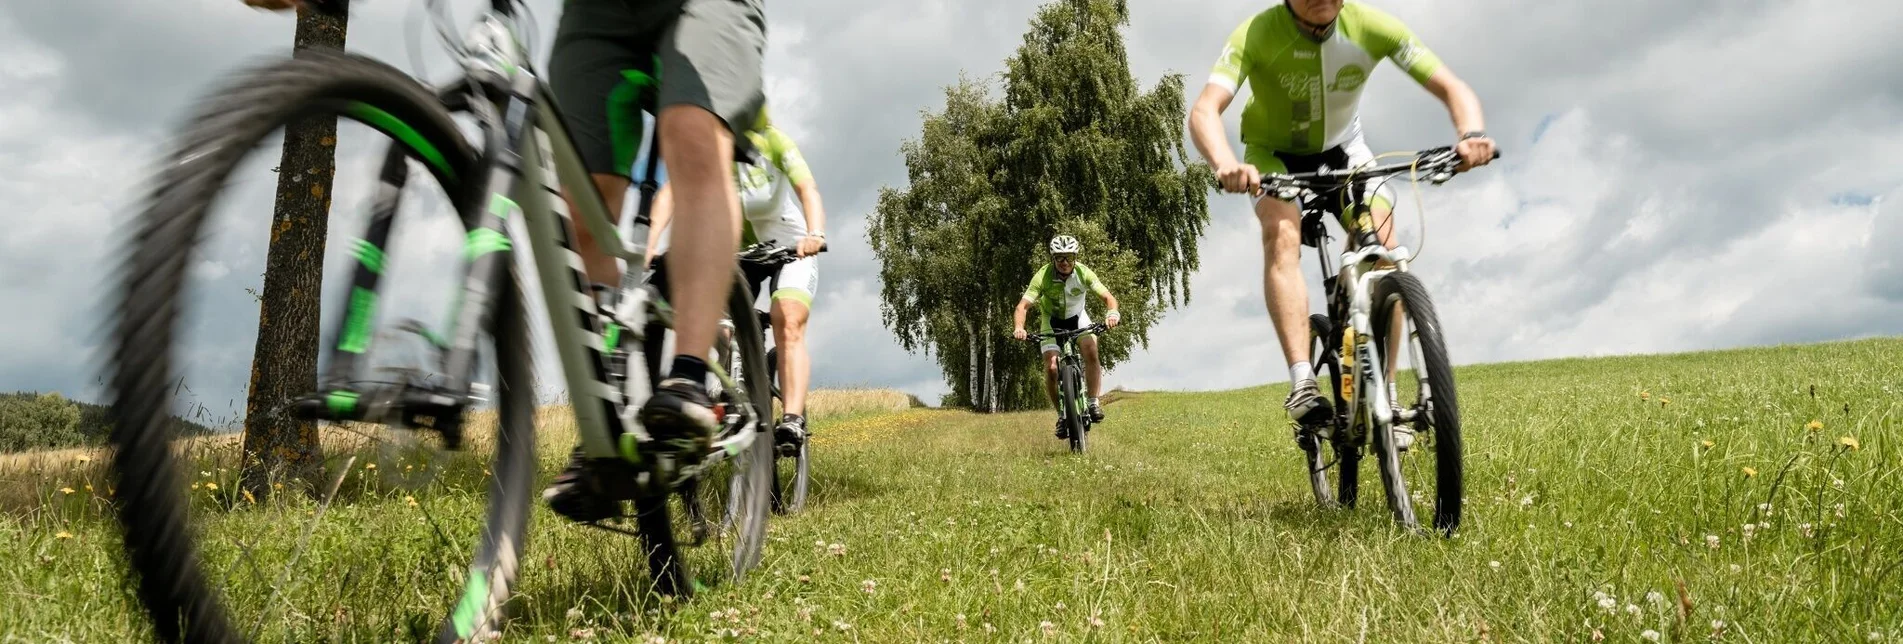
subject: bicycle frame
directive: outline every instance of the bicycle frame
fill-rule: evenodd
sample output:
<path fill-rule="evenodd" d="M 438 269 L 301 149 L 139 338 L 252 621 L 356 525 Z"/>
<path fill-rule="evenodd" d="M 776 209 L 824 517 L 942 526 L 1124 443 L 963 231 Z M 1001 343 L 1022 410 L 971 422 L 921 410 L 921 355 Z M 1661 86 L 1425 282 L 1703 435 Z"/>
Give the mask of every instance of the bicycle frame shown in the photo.
<path fill-rule="evenodd" d="M 633 417 L 650 390 L 645 369 L 631 368 L 620 387 L 610 381 L 603 312 L 586 287 L 581 258 L 568 234 L 578 216 L 605 254 L 635 263 L 645 254 L 645 234 L 636 234 L 639 245 L 624 243 L 579 155 L 547 86 L 530 65 L 509 0 L 498 0 L 466 33 L 465 77 L 440 91 L 447 104 L 475 115 L 485 139 L 478 165 L 483 184 L 457 186 L 459 215 L 471 225 L 465 245 L 462 287 L 451 309 L 449 338 L 432 337 L 445 351 L 439 366 L 449 383 L 419 396 L 357 404 L 359 393 L 348 387 L 370 345 L 369 329 L 374 327 L 376 291 L 384 253 L 407 173 L 407 153 L 394 142 L 385 158 L 366 236 L 355 242 L 356 268 L 347 312 L 340 320 L 331 364 L 322 387 L 330 419 L 371 420 L 398 410 L 405 424 L 441 429 L 452 443 L 461 437 L 457 422 L 470 397 L 478 342 L 494 315 L 494 293 L 513 257 L 514 238 L 528 240 L 584 451 L 589 457 L 638 459 L 636 445 L 650 438 Z M 671 327 L 672 315 L 661 296 L 648 288 L 630 288 L 612 317 L 626 328 L 640 334 L 650 318 Z M 717 437 L 716 449 L 700 466 L 705 467 L 739 451 L 754 438 L 757 412 L 742 410 L 750 416 L 740 431 Z M 642 184 L 641 208 L 633 224 L 645 228 L 652 178 Z M 577 195 L 577 213 L 570 213 L 562 193 Z M 511 235 L 511 219 L 522 228 L 522 235 Z M 627 364 L 644 364 L 637 354 Z"/>
<path fill-rule="evenodd" d="M 1404 245 L 1389 249 L 1377 242 L 1368 245 L 1359 231 L 1348 230 L 1348 238 L 1353 242 L 1339 253 L 1340 270 L 1336 273 L 1329 261 L 1325 229 L 1315 244 L 1331 318 L 1345 322 L 1338 340 L 1325 342 L 1324 346 L 1339 350 L 1343 361 L 1339 367 L 1343 400 L 1353 412 L 1347 420 L 1349 429 L 1371 420 L 1376 427 L 1393 423 L 1391 403 L 1388 397 L 1386 368 L 1379 351 L 1369 339 L 1373 332 L 1371 318 L 1373 306 L 1371 295 L 1374 283 L 1395 272 L 1406 272 L 1412 254 Z M 1359 212 L 1368 207 L 1364 179 L 1351 179 L 1341 192 L 1347 195 L 1341 209 L 1356 216 L 1344 218 L 1359 221 Z M 1337 214 L 1312 191 L 1301 202 L 1304 217 Z M 1375 268 L 1385 263 L 1393 268 Z"/>

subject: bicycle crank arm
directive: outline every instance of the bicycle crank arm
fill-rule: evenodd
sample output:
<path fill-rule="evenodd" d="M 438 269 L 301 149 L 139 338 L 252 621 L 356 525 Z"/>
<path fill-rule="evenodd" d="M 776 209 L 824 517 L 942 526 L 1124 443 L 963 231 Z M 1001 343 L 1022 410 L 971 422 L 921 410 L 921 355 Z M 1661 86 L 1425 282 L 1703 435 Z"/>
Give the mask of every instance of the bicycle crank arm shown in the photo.
<path fill-rule="evenodd" d="M 413 387 L 387 386 L 364 392 L 341 389 L 305 396 L 292 403 L 291 412 L 298 419 L 340 422 L 358 422 L 402 426 L 407 428 L 432 430 L 442 435 L 448 449 L 460 449 L 463 437 L 462 422 L 465 405 L 462 398 L 445 392 Z"/>

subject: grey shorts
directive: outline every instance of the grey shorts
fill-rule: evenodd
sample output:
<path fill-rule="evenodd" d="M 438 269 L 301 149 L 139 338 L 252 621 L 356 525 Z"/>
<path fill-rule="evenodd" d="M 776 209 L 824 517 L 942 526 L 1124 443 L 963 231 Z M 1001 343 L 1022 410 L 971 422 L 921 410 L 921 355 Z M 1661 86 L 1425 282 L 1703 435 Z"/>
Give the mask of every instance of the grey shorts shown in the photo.
<path fill-rule="evenodd" d="M 549 65 L 549 85 L 586 168 L 593 173 L 629 176 L 632 162 L 641 150 L 645 112 L 656 114 L 671 105 L 696 105 L 716 115 L 738 134 L 752 127 L 764 104 L 762 65 L 765 37 L 764 0 L 566 0 Z"/>

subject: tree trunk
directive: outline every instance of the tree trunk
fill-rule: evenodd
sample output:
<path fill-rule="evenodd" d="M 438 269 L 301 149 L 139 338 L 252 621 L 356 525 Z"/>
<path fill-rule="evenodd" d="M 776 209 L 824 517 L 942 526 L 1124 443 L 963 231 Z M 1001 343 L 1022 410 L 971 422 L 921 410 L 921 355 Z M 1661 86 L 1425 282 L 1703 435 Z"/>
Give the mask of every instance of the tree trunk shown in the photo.
<path fill-rule="evenodd" d="M 965 403 L 975 411 L 981 411 L 983 396 L 980 386 L 980 368 L 978 343 L 979 339 L 976 322 L 967 321 L 968 335 L 968 373 L 964 388 L 967 399 Z"/>
<path fill-rule="evenodd" d="M 316 390 L 322 274 L 332 183 L 335 167 L 336 117 L 305 117 L 286 124 L 278 180 L 245 419 L 242 478 L 243 488 L 261 501 L 270 494 L 273 482 L 303 480 L 318 471 L 321 455 L 316 423 L 296 420 L 284 411 L 289 401 Z M 343 49 L 348 19 L 299 10 L 293 53 L 315 47 Z"/>
<path fill-rule="evenodd" d="M 995 340 L 991 333 L 996 326 L 990 323 L 994 312 L 987 302 L 984 327 L 980 335 L 984 345 L 984 378 L 986 395 L 985 410 L 989 413 L 994 413 L 998 411 L 998 400 L 995 373 Z"/>

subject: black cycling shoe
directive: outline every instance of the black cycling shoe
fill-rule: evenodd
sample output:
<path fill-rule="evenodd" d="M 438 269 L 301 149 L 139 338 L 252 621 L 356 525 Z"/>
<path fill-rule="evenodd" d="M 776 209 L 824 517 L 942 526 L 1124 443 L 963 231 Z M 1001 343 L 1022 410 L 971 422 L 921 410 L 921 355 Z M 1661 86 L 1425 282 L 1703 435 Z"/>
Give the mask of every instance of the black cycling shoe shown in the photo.
<path fill-rule="evenodd" d="M 719 427 L 720 421 L 714 414 L 712 400 L 701 383 L 682 378 L 670 378 L 661 382 L 652 396 L 638 412 L 638 418 L 652 439 L 657 450 L 682 455 L 690 455 L 694 460 L 711 449 L 712 437 Z"/>
<path fill-rule="evenodd" d="M 1098 401 L 1092 399 L 1088 406 L 1088 413 L 1093 423 L 1099 423 L 1103 421 L 1104 415 L 1102 408 Z"/>
<path fill-rule="evenodd" d="M 624 489 L 618 494 L 615 486 L 606 484 L 610 476 L 626 476 L 626 482 L 632 482 L 634 473 L 611 467 L 612 463 L 598 464 L 601 459 L 588 459 L 578 446 L 572 453 L 568 464 L 543 493 L 543 499 L 556 514 L 575 522 L 587 523 L 620 517 L 623 513 L 619 501 L 631 498 Z"/>
<path fill-rule="evenodd" d="M 1056 422 L 1056 428 L 1055 437 L 1061 440 L 1066 440 L 1070 437 L 1068 424 L 1065 419 L 1060 417 Z"/>
<path fill-rule="evenodd" d="M 775 442 L 780 456 L 791 457 L 797 456 L 801 446 L 805 444 L 809 437 L 805 417 L 798 415 L 786 415 L 775 430 Z"/>
<path fill-rule="evenodd" d="M 1320 391 L 1315 380 L 1306 378 L 1293 383 L 1285 405 L 1292 419 L 1302 426 L 1304 431 L 1310 432 L 1322 438 L 1326 438 L 1332 433 L 1329 427 L 1332 423 L 1334 411 L 1330 402 Z"/>

